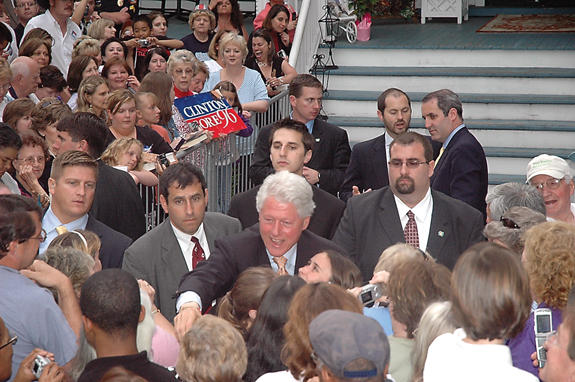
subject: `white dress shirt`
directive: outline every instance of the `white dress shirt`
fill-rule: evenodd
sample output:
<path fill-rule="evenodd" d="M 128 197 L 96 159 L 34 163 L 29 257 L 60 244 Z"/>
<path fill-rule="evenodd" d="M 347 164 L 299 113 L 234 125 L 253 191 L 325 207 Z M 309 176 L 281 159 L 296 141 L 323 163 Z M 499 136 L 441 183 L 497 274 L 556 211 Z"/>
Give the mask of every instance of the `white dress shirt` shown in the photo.
<path fill-rule="evenodd" d="M 65 79 L 67 78 L 68 70 L 72 57 L 71 58 L 74 43 L 81 35 L 80 27 L 69 18 L 67 20 L 66 32 L 63 36 L 60 26 L 51 14 L 49 9 L 44 14 L 36 16 L 29 20 L 24 31 L 24 36 L 32 29 L 37 28 L 41 28 L 47 31 L 52 37 L 54 41 L 52 48 L 52 60 L 51 64 L 57 67 L 62 73 Z"/>
<path fill-rule="evenodd" d="M 390 146 L 394 139 L 386 130 L 384 134 L 386 155 L 386 164 L 388 168 L 388 172 L 389 172 L 389 168 L 390 152 Z"/>
<path fill-rule="evenodd" d="M 430 190 L 429 188 L 424 198 L 415 206 L 411 208 L 406 205 L 395 195 L 394 196 L 403 231 L 409 219 L 406 213 L 411 210 L 415 216 L 415 221 L 417 226 L 419 241 L 419 247 L 422 251 L 426 251 L 426 250 L 430 229 L 433 207 L 433 201 Z"/>
<path fill-rule="evenodd" d="M 187 234 L 179 230 L 170 222 L 170 224 L 176 237 L 181 250 L 187 265 L 188 271 L 193 271 L 192 261 L 193 255 L 193 250 L 195 245 L 190 238 L 196 237 L 203 250 L 206 261 L 210 255 L 210 250 L 204 230 L 203 223 L 201 223 L 197 231 L 192 235 Z"/>

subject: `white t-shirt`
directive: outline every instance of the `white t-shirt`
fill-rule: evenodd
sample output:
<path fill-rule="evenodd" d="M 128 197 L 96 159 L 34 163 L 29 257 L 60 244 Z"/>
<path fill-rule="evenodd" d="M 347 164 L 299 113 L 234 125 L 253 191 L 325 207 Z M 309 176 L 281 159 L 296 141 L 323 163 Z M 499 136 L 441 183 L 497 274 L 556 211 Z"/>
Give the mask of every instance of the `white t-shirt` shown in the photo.
<path fill-rule="evenodd" d="M 510 350 L 505 344 L 473 344 L 462 341 L 467 337 L 463 329 L 457 329 L 452 333 L 447 333 L 439 336 L 430 345 L 424 369 L 423 378 L 425 382 L 458 382 L 462 381 L 471 382 L 507 382 L 511 381 L 518 382 L 539 382 L 534 375 L 513 366 Z"/>

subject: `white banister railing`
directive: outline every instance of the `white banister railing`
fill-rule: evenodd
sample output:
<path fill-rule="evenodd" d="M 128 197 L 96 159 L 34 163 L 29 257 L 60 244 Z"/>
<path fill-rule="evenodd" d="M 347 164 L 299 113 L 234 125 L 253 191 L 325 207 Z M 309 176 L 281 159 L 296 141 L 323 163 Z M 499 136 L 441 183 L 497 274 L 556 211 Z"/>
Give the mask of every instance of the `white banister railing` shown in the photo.
<path fill-rule="evenodd" d="M 316 55 L 321 38 L 321 33 L 318 21 L 322 14 L 322 6 L 325 2 L 321 0 L 303 0 L 299 9 L 299 16 L 293 43 L 290 53 L 289 61 L 292 66 L 296 69 L 298 73 L 307 73 L 313 64 L 315 53 Z"/>

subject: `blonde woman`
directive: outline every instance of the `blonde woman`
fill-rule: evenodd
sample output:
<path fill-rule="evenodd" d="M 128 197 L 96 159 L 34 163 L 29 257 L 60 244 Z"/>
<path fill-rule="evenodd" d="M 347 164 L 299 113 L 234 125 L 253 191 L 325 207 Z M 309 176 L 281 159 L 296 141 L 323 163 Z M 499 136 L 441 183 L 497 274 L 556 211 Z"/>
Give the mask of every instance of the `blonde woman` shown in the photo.
<path fill-rule="evenodd" d="M 143 159 L 142 161 L 143 146 L 141 142 L 134 138 L 120 138 L 111 143 L 104 152 L 101 157 L 102 161 L 111 166 L 127 172 L 132 176 L 136 184 L 143 184 L 147 186 L 154 186 L 158 184 L 158 178 L 150 172 L 143 169 Z"/>
<path fill-rule="evenodd" d="M 100 46 L 100 42 L 96 39 L 91 38 L 86 36 L 84 36 L 76 40 L 72 54 L 72 60 L 76 57 L 81 55 L 90 56 L 95 58 L 97 62 L 100 68 L 102 64 L 102 58 Z"/>
<path fill-rule="evenodd" d="M 107 101 L 109 93 L 109 89 L 106 80 L 99 76 L 90 76 L 90 77 L 83 79 L 78 90 L 78 104 L 77 111 L 93 113 L 106 121 L 107 117 L 106 113 Z"/>
<path fill-rule="evenodd" d="M 93 22 L 89 27 L 87 32 L 88 36 L 92 38 L 100 41 L 100 43 L 111 37 L 115 37 L 116 30 L 113 21 L 105 18 L 101 18 Z"/>

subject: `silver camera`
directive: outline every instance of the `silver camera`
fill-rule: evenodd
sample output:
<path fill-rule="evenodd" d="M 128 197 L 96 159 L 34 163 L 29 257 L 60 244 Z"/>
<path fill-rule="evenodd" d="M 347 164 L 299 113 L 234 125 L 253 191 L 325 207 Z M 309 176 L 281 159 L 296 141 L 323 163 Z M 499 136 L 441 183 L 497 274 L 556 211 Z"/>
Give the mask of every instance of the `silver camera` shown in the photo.
<path fill-rule="evenodd" d="M 544 347 L 544 344 L 548 337 L 553 331 L 552 320 L 552 314 L 551 309 L 541 308 L 534 311 L 534 324 L 536 347 L 536 351 L 537 357 L 539 364 L 539 368 L 544 368 L 546 361 L 546 351 Z"/>
<path fill-rule="evenodd" d="M 50 359 L 47 358 L 41 355 L 37 355 L 34 361 L 33 368 L 33 372 L 36 378 L 40 378 L 41 375 L 45 367 L 46 366 L 50 363 L 51 363 Z"/>
<path fill-rule="evenodd" d="M 141 39 L 137 40 L 137 43 L 142 47 L 148 47 L 150 43 L 149 42 L 147 39 Z"/>
<path fill-rule="evenodd" d="M 382 296 L 382 291 L 380 287 L 376 284 L 367 284 L 361 288 L 361 291 L 359 295 L 359 299 L 361 303 L 365 306 L 370 306 L 374 304 L 376 300 Z"/>

